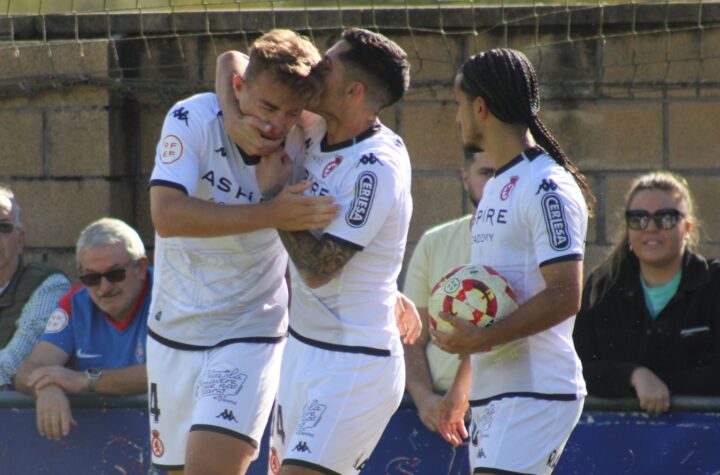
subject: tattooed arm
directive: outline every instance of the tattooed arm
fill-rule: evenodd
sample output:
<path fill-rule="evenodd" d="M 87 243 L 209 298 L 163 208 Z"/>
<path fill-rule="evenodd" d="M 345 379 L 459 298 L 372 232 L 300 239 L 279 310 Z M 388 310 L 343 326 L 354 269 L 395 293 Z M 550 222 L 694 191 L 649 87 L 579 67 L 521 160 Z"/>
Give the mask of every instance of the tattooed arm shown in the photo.
<path fill-rule="evenodd" d="M 339 273 L 344 266 L 355 254 L 357 250 L 325 237 L 319 239 L 307 231 L 293 232 L 279 231 L 280 237 L 298 271 L 307 285 L 311 288 L 317 288 L 323 286 Z"/>

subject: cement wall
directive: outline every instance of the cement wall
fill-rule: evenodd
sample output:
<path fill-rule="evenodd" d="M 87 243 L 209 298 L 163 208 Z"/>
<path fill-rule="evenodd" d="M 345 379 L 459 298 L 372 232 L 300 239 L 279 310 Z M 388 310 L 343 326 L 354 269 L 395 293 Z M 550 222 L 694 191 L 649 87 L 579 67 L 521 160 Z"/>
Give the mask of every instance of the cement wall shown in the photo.
<path fill-rule="evenodd" d="M 412 17 L 419 29 L 379 28 L 409 51 L 413 65 L 413 89 L 401 103 L 383 113 L 382 119 L 404 137 L 413 161 L 415 213 L 412 220 L 407 257 L 426 228 L 467 212 L 458 172 L 462 162 L 460 137 L 456 122 L 451 82 L 458 64 L 475 51 L 506 44 L 524 50 L 537 66 L 544 96 L 542 117 L 568 154 L 588 176 L 599 203 L 587 237 L 587 269 L 596 265 L 610 246 L 620 221 L 618 212 L 629 181 L 639 173 L 658 168 L 676 170 L 687 177 L 697 198 L 704 229 L 701 251 L 709 256 L 720 255 L 720 220 L 715 219 L 720 166 L 717 156 L 720 108 L 720 58 L 710 53 L 720 51 L 717 8 L 706 7 L 704 28 L 697 28 L 697 2 L 672 11 L 673 22 L 649 9 L 636 28 L 666 30 L 665 34 L 612 34 L 628 30 L 627 14 L 605 12 L 600 32 L 595 13 L 575 14 L 570 34 L 561 11 L 558 15 L 503 23 L 500 9 L 447 11 L 444 30 L 422 31 L 423 22 L 436 21 L 432 11 Z M 205 34 L 207 14 L 187 14 L 171 26 L 168 15 L 125 16 L 109 19 L 104 16 L 48 16 L 40 29 L 37 18 L 14 19 L 14 43 L 0 42 L 0 183 L 10 184 L 22 205 L 27 232 L 27 256 L 55 263 L 75 277 L 73 250 L 76 237 L 84 225 L 103 215 L 118 216 L 136 227 L 150 249 L 154 241 L 146 187 L 164 115 L 176 100 L 212 87 L 215 54 L 229 48 L 244 50 L 255 33 L 273 28 L 273 15 L 232 12 L 212 19 L 214 35 Z M 337 14 L 304 12 L 301 17 L 276 13 L 274 26 L 302 28 L 310 17 L 312 37 L 322 50 L 337 38 Z M 366 10 L 343 15 L 343 25 L 372 26 Z M 387 11 L 373 21 L 404 22 L 403 12 Z M 79 19 L 81 41 L 66 40 L 73 19 Z M 150 37 L 164 28 L 172 34 L 162 40 Z M 568 36 L 585 34 L 587 40 L 568 42 Z M 253 26 L 244 33 L 236 29 L 240 21 Z M 0 34 L 8 30 L 8 21 L 0 21 Z M 518 12 L 506 7 L 507 18 Z M 145 24 L 138 37 L 138 22 Z"/>

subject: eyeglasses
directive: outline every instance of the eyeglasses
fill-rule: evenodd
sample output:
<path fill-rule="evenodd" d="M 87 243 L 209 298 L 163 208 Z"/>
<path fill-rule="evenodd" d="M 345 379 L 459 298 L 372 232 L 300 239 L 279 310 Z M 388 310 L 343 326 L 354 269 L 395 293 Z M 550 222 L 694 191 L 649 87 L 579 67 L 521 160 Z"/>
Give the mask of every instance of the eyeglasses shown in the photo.
<path fill-rule="evenodd" d="M 88 287 L 93 287 L 99 285 L 103 277 L 111 283 L 118 283 L 124 281 L 126 277 L 126 271 L 129 266 L 133 264 L 133 262 L 131 262 L 122 267 L 109 270 L 109 271 L 102 273 L 93 272 L 84 274 L 79 276 L 80 281 Z"/>
<path fill-rule="evenodd" d="M 663 230 L 668 230 L 674 228 L 677 224 L 685 215 L 676 209 L 667 208 L 669 209 L 660 209 L 651 214 L 651 213 L 645 210 L 627 210 L 625 213 L 626 222 L 628 227 L 633 230 L 645 230 L 648 226 L 651 218 L 657 228 Z"/>
<path fill-rule="evenodd" d="M 0 234 L 11 234 L 18 226 L 15 224 L 11 222 L 7 221 L 2 221 L 4 222 L 0 222 Z"/>

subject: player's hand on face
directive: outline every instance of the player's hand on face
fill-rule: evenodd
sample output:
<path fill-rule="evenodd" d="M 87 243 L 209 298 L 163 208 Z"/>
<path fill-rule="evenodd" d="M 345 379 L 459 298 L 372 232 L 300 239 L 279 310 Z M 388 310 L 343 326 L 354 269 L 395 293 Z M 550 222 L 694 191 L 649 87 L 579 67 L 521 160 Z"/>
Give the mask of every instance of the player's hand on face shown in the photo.
<path fill-rule="evenodd" d="M 652 415 L 657 415 L 668 411 L 670 406 L 670 394 L 667 385 L 653 372 L 647 368 L 643 367 L 638 367 L 633 372 L 631 376 L 631 384 L 635 389 L 641 409 Z"/>
<path fill-rule="evenodd" d="M 482 344 L 482 331 L 478 327 L 467 321 L 451 314 L 443 312 L 440 312 L 437 317 L 449 323 L 453 326 L 452 332 L 448 333 L 431 328 L 430 332 L 433 337 L 432 343 L 448 353 L 457 354 L 463 357 L 478 352 L 487 351 L 487 345 Z"/>
<path fill-rule="evenodd" d="M 269 204 L 272 208 L 277 224 L 277 229 L 285 231 L 297 231 L 324 228 L 332 221 L 340 210 L 340 206 L 334 204 L 334 199 L 329 196 L 306 196 L 301 193 L 312 187 L 313 182 L 304 182 L 285 187 Z"/>
<path fill-rule="evenodd" d="M 229 115 L 225 118 L 225 129 L 235 143 L 239 145 L 247 154 L 263 156 L 270 154 L 282 148 L 283 139 L 272 140 L 264 137 L 263 134 L 269 132 L 271 128 L 270 124 L 254 116 L 239 114 L 237 118 Z"/>
<path fill-rule="evenodd" d="M 72 370 L 63 366 L 46 366 L 35 369 L 28 377 L 28 385 L 37 390 L 52 384 L 59 386 L 66 391 L 76 393 L 85 390 L 88 384 L 88 377 L 82 372 Z"/>
<path fill-rule="evenodd" d="M 469 404 L 466 396 L 451 388 L 441 399 L 438 410 L 438 433 L 447 441 L 456 447 L 462 444 L 464 439 L 468 437 L 467 430 L 464 423 L 464 418 L 469 406 Z"/>
<path fill-rule="evenodd" d="M 36 419 L 38 431 L 40 435 L 52 440 L 59 440 L 68 435 L 72 426 L 78 425 L 72 416 L 69 401 L 65 393 L 59 386 L 53 385 L 48 385 L 36 391 Z"/>
<path fill-rule="evenodd" d="M 282 148 L 262 157 L 256 168 L 255 173 L 259 188 L 263 196 L 271 198 L 278 193 L 280 189 L 288 183 L 292 170 L 292 161 L 287 153 Z"/>
<path fill-rule="evenodd" d="M 422 321 L 418 311 L 414 303 L 403 294 L 399 292 L 395 307 L 396 323 L 403 343 L 407 345 L 411 345 L 415 343 L 421 334 L 422 328 Z"/>

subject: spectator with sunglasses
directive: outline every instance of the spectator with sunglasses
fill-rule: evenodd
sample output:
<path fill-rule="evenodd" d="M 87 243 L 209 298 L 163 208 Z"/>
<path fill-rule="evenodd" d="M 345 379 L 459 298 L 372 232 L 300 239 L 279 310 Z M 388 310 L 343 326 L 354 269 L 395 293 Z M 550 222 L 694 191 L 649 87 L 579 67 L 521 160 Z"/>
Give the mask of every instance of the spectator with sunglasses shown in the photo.
<path fill-rule="evenodd" d="M 625 222 L 620 239 L 606 260 L 589 276 L 584 289 L 582 308 L 577 318 L 574 333 L 575 345 L 584 367 L 584 374 L 590 394 L 603 397 L 637 397 L 641 409 L 651 414 L 664 413 L 670 408 L 671 394 L 701 395 L 720 395 L 720 262 L 706 259 L 694 251 L 697 242 L 698 228 L 694 202 L 685 180 L 679 176 L 668 172 L 653 172 L 638 177 L 632 184 L 626 200 Z"/>
<path fill-rule="evenodd" d="M 50 439 L 61 440 L 76 423 L 73 419 L 67 394 L 87 391 L 110 395 L 127 395 L 145 392 L 147 388 L 145 360 L 146 326 L 152 283 L 152 271 L 149 267 L 144 246 L 136 231 L 119 219 L 103 218 L 89 225 L 80 235 L 76 248 L 76 257 L 83 285 L 74 288 L 61 299 L 58 307 L 50 316 L 40 342 L 35 347 L 18 371 L 15 382 L 18 389 L 36 397 L 37 425 L 40 434 Z"/>
<path fill-rule="evenodd" d="M 25 242 L 25 233 L 21 220 L 21 210 L 11 190 L 0 185 L 0 389 L 12 389 L 13 378 L 17 369 L 33 348 L 43 332 L 48 316 L 55 307 L 58 301 L 70 288 L 70 281 L 58 270 L 41 262 L 25 263 L 22 256 Z"/>

